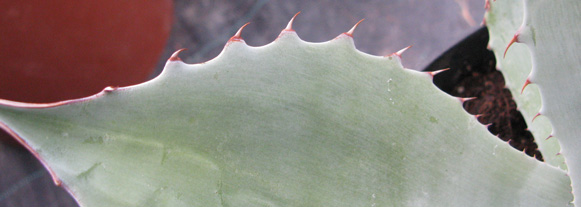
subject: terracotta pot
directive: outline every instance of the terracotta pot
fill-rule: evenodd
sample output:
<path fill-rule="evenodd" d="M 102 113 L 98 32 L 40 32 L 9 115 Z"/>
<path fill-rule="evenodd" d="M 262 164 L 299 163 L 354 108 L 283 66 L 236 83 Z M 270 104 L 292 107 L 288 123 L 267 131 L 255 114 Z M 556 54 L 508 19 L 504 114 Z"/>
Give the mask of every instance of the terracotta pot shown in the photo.
<path fill-rule="evenodd" d="M 0 98 L 28 102 L 50 102 L 87 96 L 98 92 L 107 86 L 123 86 L 143 82 L 153 70 L 164 47 L 170 31 L 173 7 L 171 0 L 111 0 L 89 1 L 56 0 L 52 1 L 39 0 L 15 1 L 1 0 L 0 8 Z"/>
<path fill-rule="evenodd" d="M 51 102 L 88 96 L 98 92 L 107 86 L 127 86 L 145 81 L 152 72 L 162 53 L 171 28 L 173 13 L 173 0 L 110 0 L 88 1 L 60 0 L 28 0 L 24 1 L 0 0 L 0 98 L 4 99 L 27 102 Z M 42 177 L 21 187 L 9 199 L 2 201 L 19 206 L 77 206 L 68 193 L 51 183 L 52 181 L 44 172 Z M 35 158 L 16 145 L 12 145 L 9 150 L 4 150 L 1 162 L 12 167 L 3 169 L 3 183 L 12 180 L 27 179 L 36 172 L 42 167 L 38 162 L 34 162 Z M 0 145 L 17 142 L 0 130 Z M 8 189 L 0 187 L 0 192 L 5 193 Z"/>
<path fill-rule="evenodd" d="M 52 1 L 40 0 L 15 1 L 9 0 L 0 0 L 0 98 L 25 102 L 51 102 L 88 96 L 98 92 L 107 86 L 127 86 L 145 81 L 152 72 L 164 47 L 170 31 L 173 14 L 173 2 L 169 0 L 128 0 L 124 1 L 114 0 L 86 1 L 56 0 Z M 6 140 L 7 135 L 0 131 L 0 140 Z"/>

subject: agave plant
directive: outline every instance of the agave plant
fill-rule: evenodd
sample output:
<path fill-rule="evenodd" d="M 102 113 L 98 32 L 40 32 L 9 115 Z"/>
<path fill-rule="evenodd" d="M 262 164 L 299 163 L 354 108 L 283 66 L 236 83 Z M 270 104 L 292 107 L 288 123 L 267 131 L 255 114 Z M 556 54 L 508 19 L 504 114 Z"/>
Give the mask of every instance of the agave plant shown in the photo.
<path fill-rule="evenodd" d="M 576 153 L 579 117 L 575 112 L 580 93 L 574 84 L 579 77 L 579 53 L 576 47 L 581 35 L 573 20 L 579 20 L 581 3 L 572 0 L 554 1 L 530 0 L 520 2 L 503 0 L 489 3 L 486 22 L 491 28 L 491 47 L 502 61 L 498 67 L 506 71 L 508 86 L 513 92 L 519 83 L 537 83 L 542 99 L 542 114 L 549 118 L 553 127 L 552 139 L 545 143 L 543 138 L 537 141 L 544 154 L 555 151 L 560 140 L 567 170 L 557 157 L 540 162 L 514 149 L 488 132 L 474 117 L 463 110 L 461 104 L 465 99 L 452 97 L 440 91 L 431 81 L 435 73 L 409 70 L 402 66 L 400 57 L 404 50 L 385 56 L 374 56 L 358 51 L 352 42 L 356 26 L 326 43 L 312 43 L 301 40 L 292 28 L 294 17 L 273 43 L 259 47 L 247 46 L 242 37 L 243 26 L 226 44 L 221 54 L 208 62 L 190 65 L 181 61 L 178 51 L 169 59 L 162 74 L 150 81 L 134 86 L 118 88 L 109 87 L 92 97 L 46 104 L 33 104 L 0 100 L 0 125 L 38 157 L 50 171 L 56 184 L 64 186 L 82 206 L 568 206 L 579 192 L 575 182 L 579 180 Z M 550 130 L 548 122 L 532 122 L 531 114 L 541 103 L 530 85 L 516 98 L 537 137 Z M 506 60 L 501 57 L 512 40 L 529 45 L 532 57 L 515 45 L 508 50 Z M 522 80 L 510 70 L 525 70 L 531 62 L 534 66 L 531 75 Z M 553 23 L 546 16 L 559 17 L 560 24 Z M 554 32 L 563 27 L 571 29 L 556 36 Z M 524 13 L 522 27 L 514 27 Z"/>

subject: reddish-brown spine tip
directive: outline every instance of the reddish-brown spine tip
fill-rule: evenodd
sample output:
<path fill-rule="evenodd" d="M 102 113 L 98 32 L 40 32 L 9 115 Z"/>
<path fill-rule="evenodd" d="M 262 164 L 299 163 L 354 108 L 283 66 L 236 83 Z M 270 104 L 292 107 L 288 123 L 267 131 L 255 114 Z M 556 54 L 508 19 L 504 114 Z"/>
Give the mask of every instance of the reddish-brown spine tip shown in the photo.
<path fill-rule="evenodd" d="M 347 36 L 353 37 L 354 30 L 358 27 L 357 26 L 365 19 L 362 19 L 356 23 L 349 31 L 345 33 Z"/>
<path fill-rule="evenodd" d="M 229 41 L 229 42 L 236 41 L 242 41 L 243 39 L 241 37 L 241 33 L 242 31 L 246 26 L 250 24 L 250 22 L 247 23 L 242 26 L 241 27 L 235 34 L 235 35 L 230 38 Z"/>
<path fill-rule="evenodd" d="M 511 45 L 515 43 L 516 42 L 518 42 L 518 38 L 519 32 L 517 32 L 513 37 L 507 46 L 504 52 L 503 58 L 505 58 L 507 52 Z"/>
<path fill-rule="evenodd" d="M 548 136 L 545 140 L 548 140 L 554 136 L 552 134 Z"/>
<path fill-rule="evenodd" d="M 447 69 L 443 69 L 435 71 L 431 71 L 427 72 L 429 75 L 433 77 L 438 74 L 445 71 L 449 70 L 451 68 L 445 68 Z"/>
<path fill-rule="evenodd" d="M 487 12 L 490 8 L 490 1 L 489 0 L 485 0 L 485 4 L 484 7 Z"/>
<path fill-rule="evenodd" d="M 475 97 L 458 97 L 458 98 L 461 102 L 462 103 L 467 102 L 465 101 L 469 101 L 475 99 L 477 98 Z"/>
<path fill-rule="evenodd" d="M 541 113 L 537 113 L 532 119 L 531 123 L 534 122 L 535 119 L 541 115 Z"/>
<path fill-rule="evenodd" d="M 400 59 L 402 56 L 402 54 L 410 48 L 413 46 L 411 45 L 409 46 L 408 46 L 392 54 L 393 55 L 398 56 Z"/>
<path fill-rule="evenodd" d="M 168 60 L 169 61 L 182 61 L 179 57 L 179 53 L 187 49 L 183 48 L 181 49 L 180 49 L 174 52 Z"/>
<path fill-rule="evenodd" d="M 526 87 L 527 86 L 531 83 L 533 82 L 529 81 L 531 80 L 527 78 L 524 84 L 521 89 L 521 95 L 524 91 L 524 90 Z"/>
<path fill-rule="evenodd" d="M 103 91 L 103 92 L 108 93 L 115 91 L 117 88 L 118 87 L 108 86 L 104 88 Z"/>
<path fill-rule="evenodd" d="M 54 182 L 56 186 L 61 187 L 62 185 L 62 181 L 60 179 L 56 178 L 56 180 L 53 176 L 53 182 Z"/>
<path fill-rule="evenodd" d="M 284 30 L 282 31 L 294 31 L 294 29 L 292 27 L 293 24 L 295 19 L 297 16 L 297 15 L 301 13 L 300 11 L 296 13 L 291 19 Z"/>

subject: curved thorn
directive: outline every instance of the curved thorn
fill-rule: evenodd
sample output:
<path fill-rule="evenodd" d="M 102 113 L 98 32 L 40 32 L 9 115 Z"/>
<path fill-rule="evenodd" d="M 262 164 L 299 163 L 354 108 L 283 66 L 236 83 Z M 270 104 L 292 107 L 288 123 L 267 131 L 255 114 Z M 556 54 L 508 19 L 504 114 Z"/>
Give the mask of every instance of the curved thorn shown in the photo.
<path fill-rule="evenodd" d="M 552 134 L 548 136 L 545 140 L 548 140 L 554 136 Z"/>
<path fill-rule="evenodd" d="M 251 23 L 249 22 L 240 27 L 240 29 L 236 32 L 234 36 L 231 37 L 229 41 L 242 41 L 243 39 L 241 37 L 241 33 L 244 28 L 249 24 Z"/>
<path fill-rule="evenodd" d="M 103 91 L 105 93 L 109 93 L 115 91 L 117 88 L 118 87 L 108 86 L 104 88 Z"/>
<path fill-rule="evenodd" d="M 518 38 L 519 32 L 517 32 L 510 41 L 504 52 L 503 58 L 505 58 L 507 52 L 511 45 L 515 43 L 516 42 L 518 42 Z"/>
<path fill-rule="evenodd" d="M 282 31 L 294 31 L 294 29 L 292 27 L 293 24 L 295 19 L 297 16 L 297 15 L 301 13 L 300 11 L 296 13 L 291 19 L 284 30 Z"/>
<path fill-rule="evenodd" d="M 401 58 L 402 54 L 410 48 L 413 46 L 411 45 L 409 46 L 408 46 L 392 54 L 393 55 L 395 55 Z"/>
<path fill-rule="evenodd" d="M 490 1 L 489 0 L 485 0 L 485 6 L 484 7 L 487 12 L 490 8 Z"/>
<path fill-rule="evenodd" d="M 471 14 L 467 3 L 466 1 L 456 0 L 457 5 L 459 6 L 461 10 L 460 13 L 465 22 L 470 26 L 476 26 L 476 23 Z"/>
<path fill-rule="evenodd" d="M 531 123 L 534 122 L 535 119 L 541 115 L 541 113 L 537 113 L 533 118 L 531 122 Z"/>
<path fill-rule="evenodd" d="M 357 27 L 364 19 L 362 19 L 359 21 L 347 32 L 345 34 L 351 37 L 353 37 L 353 33 L 354 31 Z"/>
<path fill-rule="evenodd" d="M 182 61 L 179 57 L 179 53 L 185 50 L 187 50 L 186 48 L 182 48 L 180 49 L 179 49 L 172 54 L 168 60 L 169 61 Z"/>
<path fill-rule="evenodd" d="M 526 87 L 527 86 L 531 83 L 532 83 L 529 78 L 527 78 L 524 84 L 521 89 L 521 94 L 523 94 L 523 92 Z"/>
<path fill-rule="evenodd" d="M 432 71 L 426 72 L 433 77 L 438 74 L 445 71 L 449 70 L 451 68 L 446 68 L 445 69 L 435 70 L 437 71 Z"/>
<path fill-rule="evenodd" d="M 458 97 L 459 100 L 463 103 L 467 101 L 468 101 L 478 98 L 476 97 Z"/>

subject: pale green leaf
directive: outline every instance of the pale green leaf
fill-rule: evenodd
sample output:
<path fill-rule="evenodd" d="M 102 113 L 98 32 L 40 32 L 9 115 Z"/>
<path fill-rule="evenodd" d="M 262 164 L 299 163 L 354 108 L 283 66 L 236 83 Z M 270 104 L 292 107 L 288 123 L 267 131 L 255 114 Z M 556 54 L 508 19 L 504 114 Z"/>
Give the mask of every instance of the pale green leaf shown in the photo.
<path fill-rule="evenodd" d="M 581 197 L 581 149 L 581 130 L 579 126 L 581 122 L 581 90 L 579 86 L 581 82 L 581 30 L 578 23 L 581 19 L 581 1 L 575 0 L 524 0 L 524 15 L 521 26 L 515 32 L 518 42 L 524 43 L 530 50 L 532 63 L 532 70 L 529 76 L 530 81 L 538 86 L 541 95 L 542 105 L 539 112 L 548 118 L 553 127 L 552 135 L 559 140 L 562 149 L 561 153 L 564 157 L 572 180 L 573 194 L 577 197 Z M 574 199 L 577 206 L 581 205 L 580 199 Z"/>
<path fill-rule="evenodd" d="M 45 105 L 24 104 L 7 101 L 0 101 L 0 118 L 3 127 L 24 140 L 44 161 L 83 206 L 448 206 L 565 206 L 572 200 L 569 180 L 564 171 L 528 157 L 492 135 L 475 118 L 464 111 L 459 100 L 440 91 L 433 85 L 430 74 L 404 69 L 397 56 L 379 57 L 365 54 L 354 49 L 352 38 L 344 34 L 326 43 L 306 43 L 293 32 L 285 30 L 275 42 L 262 47 L 250 47 L 239 41 L 231 41 L 219 56 L 206 63 L 191 65 L 169 60 L 163 73 L 153 80 L 140 85 L 106 91 L 89 98 Z"/>

